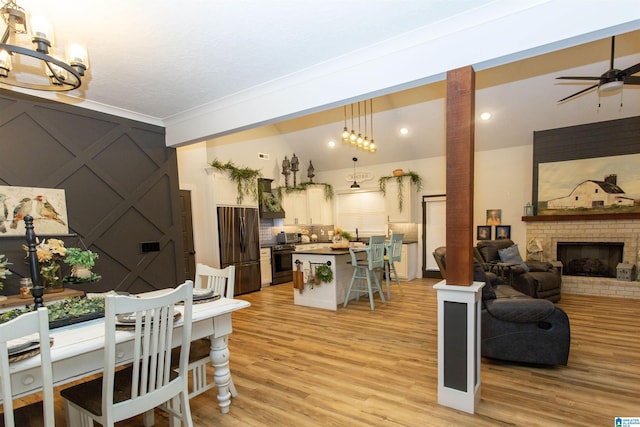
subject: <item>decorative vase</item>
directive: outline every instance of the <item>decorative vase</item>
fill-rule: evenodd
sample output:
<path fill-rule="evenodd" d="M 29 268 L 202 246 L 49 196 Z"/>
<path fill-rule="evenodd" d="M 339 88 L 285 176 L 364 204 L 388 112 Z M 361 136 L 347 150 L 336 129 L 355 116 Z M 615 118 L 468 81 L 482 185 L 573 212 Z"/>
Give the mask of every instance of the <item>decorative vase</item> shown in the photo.
<path fill-rule="evenodd" d="M 404 173 L 403 169 L 396 169 L 394 170 L 393 171 L 393 176 L 397 177 L 399 176 L 403 176 L 404 174 Z"/>
<path fill-rule="evenodd" d="M 92 277 L 92 273 L 91 268 L 86 266 L 77 265 L 72 267 L 72 276 L 81 279 L 89 279 Z"/>
<path fill-rule="evenodd" d="M 61 272 L 61 267 L 59 263 L 54 262 L 49 265 L 41 267 L 41 283 L 46 293 L 53 293 L 60 292 L 64 291 L 63 278 Z"/>

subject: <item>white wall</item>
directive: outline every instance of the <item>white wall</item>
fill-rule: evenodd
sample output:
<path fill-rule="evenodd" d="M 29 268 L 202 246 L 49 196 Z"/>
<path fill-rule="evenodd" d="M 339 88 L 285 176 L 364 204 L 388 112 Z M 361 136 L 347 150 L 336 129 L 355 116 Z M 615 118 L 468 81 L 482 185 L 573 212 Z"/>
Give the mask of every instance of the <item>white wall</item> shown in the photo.
<path fill-rule="evenodd" d="M 212 246 L 215 226 L 208 218 L 212 218 L 214 207 L 207 204 L 208 193 L 206 168 L 208 162 L 215 158 L 221 161 L 231 160 L 239 166 L 261 169 L 265 177 L 274 179 L 274 186 L 285 185 L 281 172 L 281 161 L 285 155 L 290 158 L 292 153 L 287 145 L 274 135 L 231 144 L 206 147 L 204 143 L 177 148 L 180 188 L 191 190 L 194 216 L 194 235 L 196 246 L 196 261 L 217 265 L 217 250 Z M 524 250 L 526 246 L 526 226 L 521 220 L 524 205 L 531 200 L 532 170 L 532 144 L 515 147 L 475 153 L 474 225 L 485 225 L 486 209 L 502 209 L 502 224 L 511 226 L 512 239 Z M 372 179 L 361 183 L 362 189 L 378 189 L 378 177 L 391 175 L 393 170 L 399 168 L 416 172 L 423 178 L 423 190 L 413 198 L 415 211 L 419 213 L 417 221 L 421 222 L 421 195 L 445 194 L 446 188 L 446 157 L 437 157 L 390 164 L 384 164 L 363 168 L 357 168 L 357 172 L 371 172 Z M 314 181 L 331 184 L 336 192 L 348 190 L 351 182 L 345 178 L 353 172 L 353 168 L 317 172 Z M 304 158 L 304 153 L 297 153 L 302 171 L 297 182 L 307 181 L 306 174 L 309 159 Z M 258 159 L 258 152 L 269 153 L 269 161 Z M 420 243 L 419 266 L 421 270 L 421 247 Z"/>

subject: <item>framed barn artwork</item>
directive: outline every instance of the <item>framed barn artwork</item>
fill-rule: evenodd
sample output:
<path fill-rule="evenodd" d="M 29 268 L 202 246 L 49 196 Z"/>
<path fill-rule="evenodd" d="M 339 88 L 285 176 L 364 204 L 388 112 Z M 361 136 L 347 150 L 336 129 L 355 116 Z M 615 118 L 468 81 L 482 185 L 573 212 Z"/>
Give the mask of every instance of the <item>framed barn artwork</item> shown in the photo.
<path fill-rule="evenodd" d="M 25 236 L 24 216 L 31 215 L 34 219 L 34 230 L 39 235 L 63 235 L 69 233 L 65 192 L 63 189 L 9 186 L 0 186 L 0 237 L 7 236 Z"/>

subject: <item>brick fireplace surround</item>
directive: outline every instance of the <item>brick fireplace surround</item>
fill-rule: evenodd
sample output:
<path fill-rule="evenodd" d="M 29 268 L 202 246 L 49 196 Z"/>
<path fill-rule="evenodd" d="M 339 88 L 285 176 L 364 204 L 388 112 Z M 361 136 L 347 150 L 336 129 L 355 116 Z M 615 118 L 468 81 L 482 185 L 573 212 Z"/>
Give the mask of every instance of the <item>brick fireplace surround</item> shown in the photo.
<path fill-rule="evenodd" d="M 638 251 L 640 247 L 640 216 L 630 214 L 625 216 L 613 215 L 550 216 L 523 217 L 527 230 L 527 242 L 533 238 L 537 238 L 543 246 L 544 260 L 549 261 L 557 259 L 557 242 L 624 242 L 623 261 L 637 266 L 640 262 L 638 258 Z M 572 276 L 562 275 L 562 293 L 573 294 L 598 295 L 640 299 L 640 281 L 621 281 L 611 278 Z M 526 254 L 526 246 L 521 249 L 521 253 Z"/>

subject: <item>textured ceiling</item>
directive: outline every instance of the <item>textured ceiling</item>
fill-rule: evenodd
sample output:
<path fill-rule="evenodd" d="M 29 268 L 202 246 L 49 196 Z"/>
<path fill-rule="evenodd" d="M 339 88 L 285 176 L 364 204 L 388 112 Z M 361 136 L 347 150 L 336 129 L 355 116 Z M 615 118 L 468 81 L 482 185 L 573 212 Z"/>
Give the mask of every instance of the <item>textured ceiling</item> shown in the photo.
<path fill-rule="evenodd" d="M 56 99 L 161 125 L 174 117 L 195 112 L 207 104 L 236 99 L 240 95 L 267 88 L 274 82 L 283 82 L 300 72 L 320 67 L 330 68 L 336 59 L 348 59 L 378 46 L 387 47 L 395 40 L 431 26 L 452 31 L 507 16 L 526 13 L 528 7 L 559 4 L 562 0 L 525 0 L 518 2 L 498 0 L 185 0 L 180 2 L 161 0 L 74 1 L 18 0 L 18 4 L 32 12 L 44 15 L 53 22 L 58 46 L 79 40 L 89 48 L 90 68 L 82 88 Z M 523 136 L 518 134 L 518 129 L 543 129 L 638 114 L 640 87 L 625 88 L 623 109 L 616 98 L 604 99 L 607 108 L 597 108 L 597 95 L 587 93 L 568 104 L 557 105 L 556 100 L 584 87 L 584 83 L 565 82 L 560 84 L 553 78 L 563 74 L 600 74 L 608 68 L 609 42 L 604 34 L 602 40 L 495 67 L 480 69 L 477 78 L 477 109 L 491 109 L 496 121 L 476 125 L 478 149 L 492 149 L 521 143 Z M 437 82 L 375 98 L 376 124 L 375 135 L 381 149 L 376 156 L 362 157 L 363 163 L 413 159 L 442 154 L 444 149 L 444 83 Z M 349 165 L 352 153 L 343 146 L 338 160 L 326 155 L 326 142 L 337 136 L 343 125 L 343 108 L 330 108 L 315 115 L 280 122 L 242 134 L 221 138 L 218 143 L 276 134 L 318 161 L 318 170 Z M 620 68 L 640 61 L 640 39 L 637 32 L 619 39 L 618 53 Z M 486 40 L 498 48 L 508 41 L 494 34 Z M 409 136 L 399 137 L 396 131 L 400 125 L 410 127 Z M 516 30 L 509 36 L 516 39 L 524 34 Z M 445 58 L 433 57 L 431 62 L 438 65 Z M 543 35 L 546 27 L 541 24 L 537 31 Z M 617 0 L 621 3 L 634 4 L 629 0 Z"/>

